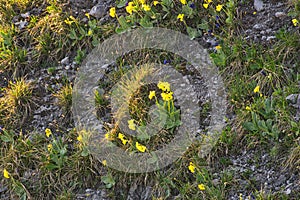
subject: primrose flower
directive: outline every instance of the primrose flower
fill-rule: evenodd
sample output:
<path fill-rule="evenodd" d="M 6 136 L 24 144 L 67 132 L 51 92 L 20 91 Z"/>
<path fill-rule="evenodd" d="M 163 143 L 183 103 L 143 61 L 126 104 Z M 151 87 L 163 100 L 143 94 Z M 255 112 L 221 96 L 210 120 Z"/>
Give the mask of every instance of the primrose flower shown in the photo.
<path fill-rule="evenodd" d="M 47 150 L 50 152 L 51 150 L 52 152 L 53 146 L 52 144 L 48 144 L 47 146 Z"/>
<path fill-rule="evenodd" d="M 212 2 L 212 0 L 204 0 L 204 2 L 208 4 Z"/>
<path fill-rule="evenodd" d="M 136 130 L 136 127 L 134 126 L 136 126 L 134 122 L 134 119 L 130 119 L 132 120 L 128 120 L 128 125 L 129 129 L 134 130 Z"/>
<path fill-rule="evenodd" d="M 192 173 L 196 172 L 195 171 L 195 167 L 196 168 L 193 162 L 190 162 L 189 166 L 188 167 L 189 171 Z"/>
<path fill-rule="evenodd" d="M 187 3 L 187 1 L 185 0 L 180 0 L 180 2 L 184 5 L 188 4 Z"/>
<path fill-rule="evenodd" d="M 110 133 L 106 133 L 105 135 L 105 139 L 110 139 Z"/>
<path fill-rule="evenodd" d="M 146 0 L 139 0 L 139 4 L 140 2 L 143 6 L 146 2 Z"/>
<path fill-rule="evenodd" d="M 123 144 L 124 145 L 126 145 L 128 141 L 125 137 L 125 135 L 121 133 L 120 134 L 119 132 L 118 137 L 121 141 Z"/>
<path fill-rule="evenodd" d="M 141 152 L 145 152 L 146 148 L 147 149 L 144 145 L 140 144 L 137 142 L 136 141 L 136 146 L 137 150 Z"/>
<path fill-rule="evenodd" d="M 11 178 L 10 177 L 10 174 L 5 168 L 3 171 L 3 176 L 7 179 Z"/>
<path fill-rule="evenodd" d="M 255 93 L 259 93 L 260 91 L 260 86 L 259 85 L 255 87 L 253 91 Z"/>
<path fill-rule="evenodd" d="M 150 100 L 155 96 L 155 91 L 150 91 L 149 96 L 148 96 Z"/>
<path fill-rule="evenodd" d="M 157 85 L 158 88 L 165 92 L 168 91 L 170 91 L 170 84 L 167 82 L 163 82 L 159 81 L 159 83 Z"/>
<path fill-rule="evenodd" d="M 127 12 L 131 15 L 134 9 L 133 2 L 129 2 L 125 9 L 126 9 L 126 13 Z"/>
<path fill-rule="evenodd" d="M 199 190 L 204 191 L 205 189 L 205 185 L 203 184 L 198 184 L 198 186 Z"/>
<path fill-rule="evenodd" d="M 218 46 L 215 46 L 215 48 L 217 51 L 221 49 L 222 47 L 220 45 L 216 45 Z"/>
<path fill-rule="evenodd" d="M 110 8 L 109 13 L 109 14 L 112 18 L 116 17 L 116 9 L 117 8 L 114 7 Z"/>
<path fill-rule="evenodd" d="M 46 137 L 51 137 L 49 136 L 53 133 L 52 132 L 49 128 L 46 128 L 45 131 Z"/>
<path fill-rule="evenodd" d="M 245 108 L 247 111 L 251 111 L 251 107 L 250 106 L 246 106 Z"/>
<path fill-rule="evenodd" d="M 169 101 L 173 99 L 173 95 L 172 97 L 173 93 L 174 92 L 170 92 L 166 93 L 161 93 L 161 96 L 164 101 Z"/>
<path fill-rule="evenodd" d="M 153 5 L 155 6 L 160 3 L 157 1 L 153 1 Z"/>
<path fill-rule="evenodd" d="M 208 3 L 204 3 L 203 6 L 206 10 L 207 9 L 209 5 Z"/>
<path fill-rule="evenodd" d="M 178 14 L 177 19 L 180 19 L 178 20 L 183 21 L 184 15 L 185 14 Z"/>
<path fill-rule="evenodd" d="M 105 167 L 107 165 L 107 161 L 105 160 L 103 160 L 102 163 Z"/>
<path fill-rule="evenodd" d="M 292 22 L 294 26 L 297 26 L 299 22 L 297 19 L 292 19 Z"/>
<path fill-rule="evenodd" d="M 145 11 L 150 11 L 151 9 L 151 7 L 149 5 L 145 4 L 143 4 L 142 7 L 144 10 Z"/>
<path fill-rule="evenodd" d="M 216 11 L 219 12 L 220 12 L 223 6 L 224 5 L 218 4 L 216 7 Z"/>
<path fill-rule="evenodd" d="M 82 142 L 83 138 L 82 135 L 79 135 L 77 138 L 78 141 L 81 142 Z"/>

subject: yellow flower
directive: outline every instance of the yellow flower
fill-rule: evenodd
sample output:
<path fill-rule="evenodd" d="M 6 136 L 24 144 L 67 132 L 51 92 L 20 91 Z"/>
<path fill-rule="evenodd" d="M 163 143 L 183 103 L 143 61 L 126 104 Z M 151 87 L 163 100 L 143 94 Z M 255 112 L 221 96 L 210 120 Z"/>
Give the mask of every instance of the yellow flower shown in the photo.
<path fill-rule="evenodd" d="M 153 1 L 153 5 L 155 6 L 160 3 L 157 1 Z"/>
<path fill-rule="evenodd" d="M 223 6 L 224 5 L 218 4 L 216 7 L 216 11 L 219 12 L 220 12 Z"/>
<path fill-rule="evenodd" d="M 198 184 L 198 186 L 199 190 L 204 191 L 205 189 L 205 185 L 203 184 Z"/>
<path fill-rule="evenodd" d="M 207 9 L 209 5 L 208 3 L 204 3 L 203 6 L 206 10 Z"/>
<path fill-rule="evenodd" d="M 7 179 L 11 178 L 10 177 L 10 174 L 5 168 L 3 171 L 3 176 Z"/>
<path fill-rule="evenodd" d="M 164 101 L 169 101 L 173 99 L 173 95 L 172 97 L 173 92 L 168 92 L 170 93 L 161 93 L 161 96 Z"/>
<path fill-rule="evenodd" d="M 186 3 L 187 5 L 187 1 L 185 0 L 180 0 L 181 3 L 185 5 Z"/>
<path fill-rule="evenodd" d="M 180 21 L 183 21 L 184 15 L 185 14 L 178 14 L 177 19 L 180 19 Z"/>
<path fill-rule="evenodd" d="M 93 32 L 90 28 L 87 35 L 90 36 L 94 33 Z"/>
<path fill-rule="evenodd" d="M 167 82 L 160 82 L 159 80 L 159 84 L 158 82 L 157 87 L 163 91 L 170 91 L 170 84 Z M 181 15 L 184 16 L 184 14 Z"/>
<path fill-rule="evenodd" d="M 82 135 L 79 135 L 77 138 L 78 141 L 81 142 L 82 142 L 83 138 Z"/>
<path fill-rule="evenodd" d="M 259 93 L 260 91 L 260 86 L 258 86 L 260 85 L 256 86 L 254 90 L 253 89 L 254 93 Z"/>
<path fill-rule="evenodd" d="M 49 137 L 50 137 L 50 136 L 52 133 L 52 131 L 48 128 L 46 128 L 45 131 L 46 136 Z"/>
<path fill-rule="evenodd" d="M 258 13 L 254 11 L 253 14 L 254 15 L 256 15 Z"/>
<path fill-rule="evenodd" d="M 146 0 L 139 0 L 139 3 L 143 4 L 142 5 L 146 3 Z"/>
<path fill-rule="evenodd" d="M 113 7 L 111 9 L 110 7 L 109 14 L 110 16 L 114 18 L 115 16 L 116 18 L 116 9 L 117 8 Z"/>
<path fill-rule="evenodd" d="M 103 160 L 102 163 L 105 167 L 107 165 L 107 161 L 105 160 Z"/>
<path fill-rule="evenodd" d="M 141 152 L 145 152 L 146 148 L 147 149 L 144 145 L 140 144 L 137 142 L 136 141 L 136 146 L 137 150 Z"/>
<path fill-rule="evenodd" d="M 150 100 L 155 96 L 155 91 L 150 91 L 149 96 L 148 96 Z"/>
<path fill-rule="evenodd" d="M 208 4 L 212 2 L 212 0 L 205 0 L 205 4 L 206 3 Z"/>
<path fill-rule="evenodd" d="M 133 2 L 129 2 L 125 9 L 126 9 L 126 13 L 127 12 L 131 15 L 134 9 Z"/>
<path fill-rule="evenodd" d="M 123 145 L 126 145 L 128 141 L 125 137 L 126 136 L 121 133 L 119 133 L 118 136 L 118 138 L 122 141 Z"/>
<path fill-rule="evenodd" d="M 87 18 L 90 19 L 90 17 L 89 13 L 85 13 L 85 16 L 89 17 Z"/>
<path fill-rule="evenodd" d="M 217 49 L 215 50 L 220 50 L 222 47 L 219 45 L 218 44 L 215 48 Z"/>
<path fill-rule="evenodd" d="M 195 168 L 196 168 L 194 164 L 191 162 L 190 163 L 188 167 L 189 171 L 193 173 L 195 172 Z"/>
<path fill-rule="evenodd" d="M 134 119 L 130 119 L 132 120 L 128 120 L 128 125 L 129 129 L 133 130 L 137 130 L 136 129 L 134 122 Z"/>
<path fill-rule="evenodd" d="M 48 143 L 47 148 L 49 152 L 52 151 L 53 147 L 53 145 L 51 144 L 49 144 Z"/>
<path fill-rule="evenodd" d="M 294 26 L 297 26 L 299 22 L 297 19 L 292 19 L 292 22 Z"/>
<path fill-rule="evenodd" d="M 106 133 L 105 136 L 106 139 L 110 139 L 110 133 Z"/>
<path fill-rule="evenodd" d="M 151 9 L 151 7 L 149 5 L 145 4 L 143 4 L 142 7 L 144 10 L 145 11 L 150 11 Z"/>
<path fill-rule="evenodd" d="M 247 111 L 251 111 L 251 107 L 250 106 L 246 106 L 245 108 Z"/>

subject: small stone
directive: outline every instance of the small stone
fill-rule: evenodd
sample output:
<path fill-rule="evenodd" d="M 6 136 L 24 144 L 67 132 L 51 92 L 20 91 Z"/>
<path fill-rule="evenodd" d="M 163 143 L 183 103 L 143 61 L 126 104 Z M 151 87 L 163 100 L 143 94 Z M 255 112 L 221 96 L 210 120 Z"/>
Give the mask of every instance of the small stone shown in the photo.
<path fill-rule="evenodd" d="M 264 10 L 263 9 L 264 3 L 260 0 L 254 0 L 254 8 L 258 11 Z"/>
<path fill-rule="evenodd" d="M 29 12 L 25 12 L 27 13 L 21 14 L 21 17 L 25 19 L 30 17 L 30 13 Z"/>
<path fill-rule="evenodd" d="M 16 22 L 15 25 L 17 25 L 19 29 L 21 29 L 25 28 L 28 24 L 28 22 L 26 21 L 19 21 L 21 22 Z"/>
<path fill-rule="evenodd" d="M 99 19 L 99 18 L 103 18 L 101 17 L 105 16 L 106 12 L 106 6 L 102 5 L 103 4 L 100 4 L 96 5 L 90 10 L 89 15 L 90 15 Z"/>
<path fill-rule="evenodd" d="M 275 39 L 277 38 L 274 36 L 271 36 L 267 37 L 266 41 L 269 41 Z"/>
<path fill-rule="evenodd" d="M 275 15 L 275 17 L 280 18 L 285 16 L 287 15 L 283 12 L 276 12 Z"/>
<path fill-rule="evenodd" d="M 263 25 L 261 24 L 255 24 L 253 27 L 254 29 L 259 30 L 263 29 Z"/>
<path fill-rule="evenodd" d="M 289 103 L 294 104 L 296 104 L 299 97 L 300 100 L 300 94 L 290 94 L 290 95 L 286 97 L 286 99 Z"/>
<path fill-rule="evenodd" d="M 61 64 L 64 65 L 68 65 L 69 63 L 69 57 L 65 57 L 65 58 L 61 60 Z"/>
<path fill-rule="evenodd" d="M 285 191 L 285 195 L 286 193 L 287 195 L 291 194 L 291 189 L 289 188 Z"/>

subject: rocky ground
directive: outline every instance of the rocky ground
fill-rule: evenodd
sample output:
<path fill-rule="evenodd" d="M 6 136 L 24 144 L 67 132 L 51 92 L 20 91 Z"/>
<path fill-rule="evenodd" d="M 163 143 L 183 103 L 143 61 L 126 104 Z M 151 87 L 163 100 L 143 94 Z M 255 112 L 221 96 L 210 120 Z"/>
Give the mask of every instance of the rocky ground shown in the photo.
<path fill-rule="evenodd" d="M 252 199 L 254 189 L 248 187 L 249 182 L 254 183 L 261 191 L 270 192 L 283 192 L 288 195 L 293 194 L 295 195 L 300 193 L 300 179 L 298 174 L 282 167 L 281 163 L 283 160 L 276 160 L 269 152 L 260 149 L 246 150 L 242 149 L 236 154 L 232 155 L 228 154 L 230 164 L 226 167 L 215 170 L 221 173 L 231 173 L 238 184 L 239 188 L 232 188 L 228 194 L 228 199 L 239 199 L 241 195 L 243 199 Z M 60 65 L 50 72 L 46 68 L 33 71 L 26 77 L 36 83 L 34 90 L 39 95 L 35 102 L 36 106 L 31 120 L 27 124 L 30 129 L 42 133 L 47 128 L 52 128 L 52 130 L 65 131 L 70 130 L 73 126 L 69 116 L 66 116 L 62 109 L 57 104 L 57 100 L 53 95 L 53 91 L 58 91 L 62 86 L 61 82 L 65 79 L 73 83 L 75 77 L 76 69 L 80 66 L 74 62 L 72 57 L 67 57 L 62 60 Z M 271 45 L 275 37 L 277 31 L 291 23 L 288 13 L 289 9 L 285 1 L 266 0 L 264 1 L 259 0 L 251 1 L 241 0 L 238 11 L 240 15 L 240 26 L 238 34 L 247 40 L 267 45 Z M 69 4 L 69 8 L 73 10 L 74 16 L 85 18 L 84 14 L 88 12 L 101 21 L 109 20 L 107 12 L 111 4 L 111 1 L 96 1 L 70 0 Z M 109 199 L 105 191 L 94 188 L 83 188 L 77 195 L 77 199 L 100 200 L 105 199 Z M 145 187 L 141 189 L 137 186 L 132 185 L 128 199 L 149 199 L 149 188 Z M 1 85 L 3 87 L 7 85 L 7 77 L 0 73 Z M 21 15 L 16 18 L 16 23 L 23 26 L 17 19 L 21 19 Z M 137 197 L 137 192 L 144 195 Z M 208 43 L 212 38 L 205 39 Z M 0 189 L 0 194 L 4 189 Z M 218 174 L 215 179 L 218 180 Z"/>

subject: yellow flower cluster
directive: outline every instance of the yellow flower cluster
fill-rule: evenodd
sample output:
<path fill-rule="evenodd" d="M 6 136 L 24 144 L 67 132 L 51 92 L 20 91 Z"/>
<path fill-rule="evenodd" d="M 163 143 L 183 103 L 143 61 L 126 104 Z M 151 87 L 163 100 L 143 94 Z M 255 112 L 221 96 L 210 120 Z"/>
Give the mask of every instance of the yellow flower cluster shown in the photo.
<path fill-rule="evenodd" d="M 205 189 L 205 185 L 203 184 L 198 184 L 198 186 L 199 190 L 204 191 Z"/>
<path fill-rule="evenodd" d="M 46 137 L 50 137 L 52 133 L 52 131 L 48 128 L 46 128 L 45 131 Z"/>
<path fill-rule="evenodd" d="M 136 146 L 137 150 L 141 152 L 145 152 L 147 148 L 143 145 L 137 142 L 136 141 Z"/>
<path fill-rule="evenodd" d="M 118 137 L 121 141 L 123 145 L 126 145 L 127 144 L 129 140 L 127 139 L 126 138 L 124 134 L 120 133 L 119 132 Z"/>
<path fill-rule="evenodd" d="M 170 84 L 167 82 L 159 82 L 157 85 L 157 87 L 163 91 L 161 94 L 162 99 L 165 101 L 169 101 L 173 99 L 173 93 L 170 88 Z"/>
<path fill-rule="evenodd" d="M 196 168 L 196 167 L 193 162 L 190 162 L 188 168 L 191 173 L 194 173 Z"/>
<path fill-rule="evenodd" d="M 297 26 L 299 23 L 300 22 L 296 19 L 292 19 L 292 22 L 294 26 Z"/>
<path fill-rule="evenodd" d="M 134 119 L 130 119 L 132 120 L 128 120 L 128 125 L 129 129 L 134 130 L 136 130 L 136 126 L 134 122 Z"/>
<path fill-rule="evenodd" d="M 178 14 L 177 19 L 179 19 L 181 21 L 185 20 L 184 19 L 184 14 Z"/>
<path fill-rule="evenodd" d="M 7 179 L 11 178 L 10 177 L 10 174 L 5 168 L 3 171 L 3 176 Z"/>

